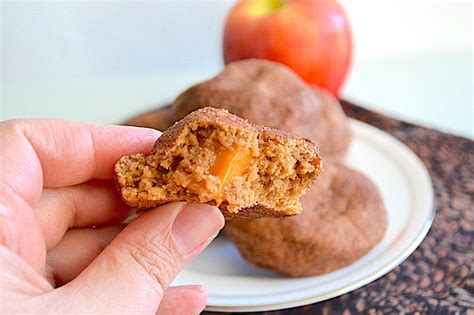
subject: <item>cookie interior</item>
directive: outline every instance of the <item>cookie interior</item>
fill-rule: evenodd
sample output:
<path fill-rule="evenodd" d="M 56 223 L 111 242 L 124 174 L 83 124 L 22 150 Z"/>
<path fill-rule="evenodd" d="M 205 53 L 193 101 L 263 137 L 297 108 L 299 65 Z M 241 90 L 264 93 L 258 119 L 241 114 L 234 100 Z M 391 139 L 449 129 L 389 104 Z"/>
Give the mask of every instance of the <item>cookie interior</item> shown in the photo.
<path fill-rule="evenodd" d="M 319 172 L 321 167 L 319 157 L 315 152 L 312 144 L 304 140 L 278 136 L 273 133 L 224 125 L 210 121 L 194 121 L 184 127 L 170 145 L 156 145 L 152 155 L 134 154 L 122 157 L 116 165 L 116 172 L 122 195 L 126 202 L 139 208 L 144 208 L 175 200 L 213 204 L 231 213 L 237 213 L 240 209 L 254 207 L 258 205 L 289 215 L 301 213 L 301 205 L 298 199 L 309 187 Z"/>

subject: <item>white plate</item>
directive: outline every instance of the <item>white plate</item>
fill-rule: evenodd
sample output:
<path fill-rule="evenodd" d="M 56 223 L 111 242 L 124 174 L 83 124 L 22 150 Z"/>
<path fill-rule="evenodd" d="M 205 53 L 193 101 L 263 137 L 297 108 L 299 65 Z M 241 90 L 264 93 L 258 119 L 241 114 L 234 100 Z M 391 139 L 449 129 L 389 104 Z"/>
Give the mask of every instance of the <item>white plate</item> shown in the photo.
<path fill-rule="evenodd" d="M 183 271 L 179 275 L 173 284 L 202 284 L 206 286 L 209 294 L 207 310 L 218 311 L 234 311 L 238 312 L 271 310 L 287 308 L 309 304 L 338 296 L 366 285 L 390 271 L 407 258 L 420 244 L 430 228 L 434 213 L 433 192 L 430 176 L 422 163 L 410 149 L 390 135 L 364 123 L 352 120 L 352 126 L 354 137 L 346 163 L 370 177 L 380 188 L 388 213 L 388 228 L 383 240 L 364 257 L 347 267 L 321 276 L 298 278 L 288 278 L 252 266 L 242 258 L 232 243 L 222 235 L 216 240 Z"/>

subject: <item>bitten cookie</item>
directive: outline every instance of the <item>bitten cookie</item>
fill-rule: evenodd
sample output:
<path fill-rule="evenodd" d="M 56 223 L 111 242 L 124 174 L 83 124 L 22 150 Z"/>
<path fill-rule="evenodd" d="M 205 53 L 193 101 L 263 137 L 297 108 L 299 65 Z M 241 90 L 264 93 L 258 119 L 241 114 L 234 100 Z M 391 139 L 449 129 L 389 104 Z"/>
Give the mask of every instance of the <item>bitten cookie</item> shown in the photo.
<path fill-rule="evenodd" d="M 277 219 L 268 218 L 247 220 L 235 219 L 227 221 L 224 232 L 233 241 L 244 258 L 254 265 L 291 276 L 308 276 L 326 273 L 347 266 L 364 255 L 376 244 L 381 240 L 385 232 L 387 224 L 386 213 L 381 196 L 376 186 L 367 178 L 358 172 L 339 164 L 326 165 L 317 182 L 313 185 L 308 193 L 302 198 L 303 212 L 299 216 Z"/>
<path fill-rule="evenodd" d="M 256 124 L 279 129 L 312 140 L 316 143 L 324 160 L 343 160 L 351 138 L 349 122 L 336 99 L 322 89 L 309 86 L 287 67 L 281 64 L 269 61 L 256 59 L 248 59 L 229 63 L 215 78 L 190 87 L 177 98 L 170 108 L 163 108 L 153 112 L 141 115 L 131 120 L 126 124 L 165 130 L 177 120 L 181 119 L 194 110 L 205 107 L 223 108 L 236 115 Z"/>
<path fill-rule="evenodd" d="M 181 201 L 206 203 L 218 206 L 226 217 L 260 217 L 269 216 L 278 217 L 298 214 L 302 211 L 299 199 L 309 188 L 321 170 L 321 161 L 314 144 L 309 140 L 294 137 L 277 130 L 254 125 L 222 109 L 204 108 L 193 112 L 164 132 L 155 144 L 152 154 L 148 156 L 139 153 L 122 157 L 115 165 L 118 188 L 125 202 L 134 208 L 148 208 L 172 201 Z"/>

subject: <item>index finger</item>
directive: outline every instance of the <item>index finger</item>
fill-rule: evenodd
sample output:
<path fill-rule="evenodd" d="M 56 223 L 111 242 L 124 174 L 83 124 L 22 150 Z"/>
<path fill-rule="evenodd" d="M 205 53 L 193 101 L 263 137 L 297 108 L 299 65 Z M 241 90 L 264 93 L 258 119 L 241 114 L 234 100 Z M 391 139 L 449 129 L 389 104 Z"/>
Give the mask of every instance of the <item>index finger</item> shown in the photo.
<path fill-rule="evenodd" d="M 2 135 L 0 141 L 3 149 L 1 185 L 7 187 L 31 205 L 38 201 L 41 194 L 42 187 L 60 187 L 78 184 L 93 178 L 103 179 L 112 178 L 114 164 L 123 155 L 135 152 L 149 152 L 161 132 L 151 129 L 121 126 L 103 126 L 91 125 L 61 120 L 23 120 L 9 121 L 1 123 L 0 130 Z"/>

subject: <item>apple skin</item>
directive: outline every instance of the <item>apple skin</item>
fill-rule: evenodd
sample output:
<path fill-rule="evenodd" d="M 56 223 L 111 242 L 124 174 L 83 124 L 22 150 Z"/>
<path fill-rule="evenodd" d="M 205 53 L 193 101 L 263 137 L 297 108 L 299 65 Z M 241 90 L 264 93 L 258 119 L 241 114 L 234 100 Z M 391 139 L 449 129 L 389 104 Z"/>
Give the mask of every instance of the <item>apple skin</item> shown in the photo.
<path fill-rule="evenodd" d="M 342 7 L 337 1 L 325 0 L 243 0 L 232 8 L 227 18 L 224 30 L 223 43 L 224 62 L 227 63 L 238 60 L 250 58 L 258 58 L 272 60 L 285 64 L 294 71 L 309 84 L 321 87 L 338 97 L 341 86 L 348 72 L 352 55 L 352 36 L 348 19 Z"/>

